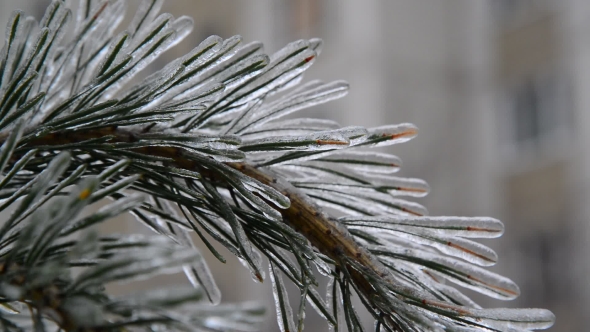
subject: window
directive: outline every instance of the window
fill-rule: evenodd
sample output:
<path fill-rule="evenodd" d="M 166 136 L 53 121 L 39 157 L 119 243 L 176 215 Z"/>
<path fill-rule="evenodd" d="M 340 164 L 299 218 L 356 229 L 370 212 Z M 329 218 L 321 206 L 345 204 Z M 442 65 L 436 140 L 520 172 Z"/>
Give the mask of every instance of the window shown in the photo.
<path fill-rule="evenodd" d="M 512 134 L 513 142 L 518 146 L 524 144 L 538 146 L 536 145 L 545 144 L 547 140 L 551 140 L 554 135 L 565 128 L 570 127 L 568 89 L 565 80 L 551 74 L 552 75 L 537 75 L 526 79 L 512 88 L 508 90 L 508 108 L 509 120 L 513 123 L 512 130 Z"/>
<path fill-rule="evenodd" d="M 493 1 L 491 3 L 493 7 L 494 13 L 499 20 L 509 20 L 521 10 L 522 10 L 524 3 L 523 1 L 511 0 L 499 0 Z"/>
<path fill-rule="evenodd" d="M 554 3 L 550 0 L 495 0 L 490 2 L 491 4 L 494 15 L 499 22 L 508 25 L 517 24 L 521 21 L 525 21 L 532 16 L 534 17 L 536 13 L 551 10 Z"/>
<path fill-rule="evenodd" d="M 542 96 L 537 90 L 534 83 L 530 80 L 515 90 L 513 99 L 512 112 L 514 116 L 515 130 L 514 134 L 517 142 L 519 142 L 536 139 L 539 135 L 539 108 Z"/>

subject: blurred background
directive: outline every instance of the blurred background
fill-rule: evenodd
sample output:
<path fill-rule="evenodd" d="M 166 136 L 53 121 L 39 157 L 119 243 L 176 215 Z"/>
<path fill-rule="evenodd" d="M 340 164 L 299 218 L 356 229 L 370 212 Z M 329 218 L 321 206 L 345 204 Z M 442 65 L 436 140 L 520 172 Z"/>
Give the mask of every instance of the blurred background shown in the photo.
<path fill-rule="evenodd" d="M 503 220 L 507 229 L 503 238 L 485 242 L 499 253 L 500 261 L 494 270 L 515 280 L 523 293 L 516 301 L 503 303 L 475 296 L 483 306 L 549 307 L 558 317 L 553 331 L 583 331 L 590 323 L 590 208 L 590 2 L 586 0 L 443 0 L 363 0 L 283 0 L 217 1 L 167 0 L 163 10 L 176 16 L 189 15 L 195 19 L 195 30 L 184 42 L 158 60 L 154 68 L 184 53 L 213 33 L 225 38 L 239 33 L 247 41 L 263 40 L 267 52 L 274 52 L 289 42 L 301 38 L 320 37 L 326 42 L 317 63 L 307 73 L 307 79 L 347 80 L 352 88 L 347 98 L 313 109 L 314 116 L 337 119 L 342 125 L 374 126 L 391 123 L 412 122 L 420 128 L 419 137 L 410 142 L 390 148 L 405 161 L 400 175 L 424 178 L 433 188 L 428 197 L 421 200 L 433 215 L 489 215 Z M 277 331 L 270 284 L 257 285 L 250 280 L 249 273 L 238 264 L 222 265 L 208 255 L 208 260 L 223 292 L 225 302 L 255 300 L 267 303 L 270 312 L 262 331 Z M 2 0 L 0 4 L 0 20 L 4 23 L 13 9 L 20 8 L 40 18 L 48 0 Z M 325 323 L 309 309 L 306 327 L 310 331 L 327 331 Z M 137 231 L 135 222 L 118 221 L 110 226 L 118 230 Z M 182 276 L 156 282 L 185 282 Z M 113 291 L 127 290 L 129 286 L 114 286 Z M 129 11 L 133 12 L 136 1 L 130 1 Z"/>

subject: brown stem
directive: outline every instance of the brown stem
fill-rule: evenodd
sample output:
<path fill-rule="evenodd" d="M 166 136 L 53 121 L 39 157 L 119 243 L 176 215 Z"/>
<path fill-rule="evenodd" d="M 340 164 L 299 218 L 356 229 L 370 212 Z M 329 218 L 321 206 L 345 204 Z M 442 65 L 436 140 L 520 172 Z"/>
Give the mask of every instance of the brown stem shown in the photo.
<path fill-rule="evenodd" d="M 349 265 L 343 262 L 350 260 L 355 261 L 366 272 L 379 276 L 392 285 L 396 283 L 380 262 L 367 250 L 356 242 L 346 228 L 337 221 L 329 218 L 309 197 L 293 186 L 287 181 L 282 179 L 267 168 L 256 167 L 244 162 L 225 164 L 256 180 L 279 191 L 291 200 L 290 208 L 280 210 L 284 221 L 304 236 L 322 253 L 333 259 L 342 268 L 346 268 L 353 281 L 370 303 L 375 294 L 375 290 L 364 276 Z M 99 129 L 86 131 L 78 131 L 59 133 L 52 133 L 40 138 L 30 141 L 27 145 L 31 147 L 40 146 L 69 144 L 102 137 L 109 135 L 115 137 L 108 143 L 127 143 L 137 141 L 137 135 L 132 132 L 114 127 L 107 127 Z M 216 176 L 209 170 L 205 170 L 196 162 L 190 159 L 182 148 L 176 147 L 151 146 L 134 149 L 133 151 L 144 154 L 172 159 L 178 166 L 191 171 L 205 172 L 209 176 Z"/>

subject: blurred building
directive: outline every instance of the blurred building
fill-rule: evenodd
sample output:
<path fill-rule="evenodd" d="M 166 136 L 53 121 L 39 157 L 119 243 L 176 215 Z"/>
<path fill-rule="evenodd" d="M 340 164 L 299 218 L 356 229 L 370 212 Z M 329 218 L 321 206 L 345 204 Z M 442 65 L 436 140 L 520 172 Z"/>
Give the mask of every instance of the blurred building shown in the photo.
<path fill-rule="evenodd" d="M 501 239 L 485 242 L 499 253 L 500 261 L 495 270 L 515 280 L 521 286 L 522 294 L 516 301 L 502 303 L 474 296 L 487 306 L 549 307 L 558 316 L 554 331 L 582 331 L 589 323 L 590 290 L 586 276 L 590 275 L 590 92 L 590 20 L 590 3 L 586 0 L 493 0 L 483 1 L 461 0 L 393 0 L 389 1 L 321 0 L 283 0 L 219 1 L 167 0 L 164 10 L 177 16 L 188 15 L 195 18 L 195 31 L 183 44 L 160 60 L 159 64 L 188 50 L 212 33 L 225 37 L 240 33 L 246 41 L 261 40 L 269 53 L 298 38 L 321 37 L 325 42 L 322 54 L 306 78 L 345 79 L 351 83 L 351 92 L 347 98 L 316 108 L 313 115 L 338 119 L 343 125 L 376 126 L 389 123 L 412 122 L 420 128 L 420 135 L 414 141 L 390 148 L 403 159 L 402 175 L 423 178 L 432 186 L 431 195 L 422 201 L 433 215 L 489 215 L 505 221 L 506 233 Z M 269 285 L 253 286 L 244 268 L 234 273 L 231 266 L 218 264 L 209 257 L 227 300 L 257 299 L 273 305 Z M 40 1 L 0 2 L 0 16 L 5 19 L 11 9 L 19 6 L 39 16 Z M 321 319 L 310 314 L 309 331 L 324 330 Z M 278 330 L 272 313 L 264 331 Z"/>
<path fill-rule="evenodd" d="M 537 0 L 472 1 L 466 0 L 430 1 L 321 1 L 300 0 L 296 1 L 256 1 L 245 6 L 242 32 L 261 38 L 275 49 L 293 39 L 320 36 L 326 43 L 322 55 L 309 76 L 327 79 L 347 79 L 351 84 L 351 93 L 347 98 L 323 107 L 329 117 L 338 119 L 344 125 L 358 124 L 372 126 L 388 123 L 413 122 L 422 130 L 415 141 L 391 148 L 404 160 L 403 175 L 425 178 L 431 184 L 432 192 L 424 202 L 433 215 L 489 215 L 503 219 L 507 233 L 499 240 L 488 242 L 501 256 L 496 270 L 514 279 L 521 286 L 522 294 L 516 301 L 505 303 L 484 299 L 479 301 L 489 306 L 548 307 L 558 315 L 555 331 L 581 331 L 588 323 L 585 309 L 590 302 L 590 291 L 586 279 L 590 265 L 590 208 L 590 154 L 588 148 L 590 141 L 590 94 L 583 91 L 590 88 L 590 3 L 582 0 L 559 1 Z"/>

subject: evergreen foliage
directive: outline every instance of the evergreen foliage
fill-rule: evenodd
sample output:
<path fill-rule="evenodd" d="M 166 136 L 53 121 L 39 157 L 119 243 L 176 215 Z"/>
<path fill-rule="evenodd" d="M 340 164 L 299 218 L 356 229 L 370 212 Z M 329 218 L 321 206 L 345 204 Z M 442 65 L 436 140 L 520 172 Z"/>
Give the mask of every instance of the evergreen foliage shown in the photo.
<path fill-rule="evenodd" d="M 258 41 L 243 45 L 239 36 L 225 39 L 212 35 L 187 54 L 137 83 L 132 79 L 162 53 L 182 40 L 192 30 L 192 19 L 158 13 L 163 1 L 144 0 L 124 33 L 115 33 L 124 16 L 126 1 L 81 1 L 75 14 L 60 0 L 52 2 L 40 22 L 17 10 L 8 21 L 5 45 L 0 53 L 0 205 L 5 217 L 0 226 L 0 325 L 7 331 L 58 329 L 68 331 L 146 330 L 249 331 L 261 320 L 262 309 L 253 305 L 219 305 L 221 295 L 198 249 L 191 243 L 190 232 L 195 232 L 217 259 L 226 261 L 209 241 L 213 239 L 239 258 L 257 281 L 271 279 L 281 331 L 301 330 L 307 303 L 329 322 L 333 330 L 363 331 L 351 299 L 358 295 L 376 321 L 375 331 L 527 331 L 551 327 L 555 317 L 544 309 L 483 309 L 454 287 L 458 285 L 504 301 L 517 297 L 520 291 L 512 281 L 483 268 L 496 263 L 496 253 L 471 239 L 501 236 L 503 224 L 493 218 L 429 217 L 425 208 L 405 198 L 425 196 L 429 187 L 421 180 L 395 177 L 401 161 L 391 154 L 372 151 L 373 147 L 402 143 L 414 137 L 417 131 L 410 123 L 373 128 L 341 127 L 333 121 L 288 117 L 299 110 L 344 96 L 349 88 L 344 81 L 300 83 L 304 71 L 312 65 L 323 44 L 317 39 L 295 41 L 268 57 Z M 115 281 L 132 280 L 183 270 L 194 287 L 187 289 L 161 289 L 122 298 L 105 293 L 104 286 Z M 154 236 L 97 235 L 92 226 L 126 212 L 154 231 Z M 284 283 L 293 282 L 300 290 L 299 307 L 293 311 Z M 330 279 L 325 297 L 317 286 L 317 272 Z M 111 202 L 87 215 L 82 210 L 107 197 Z"/>

